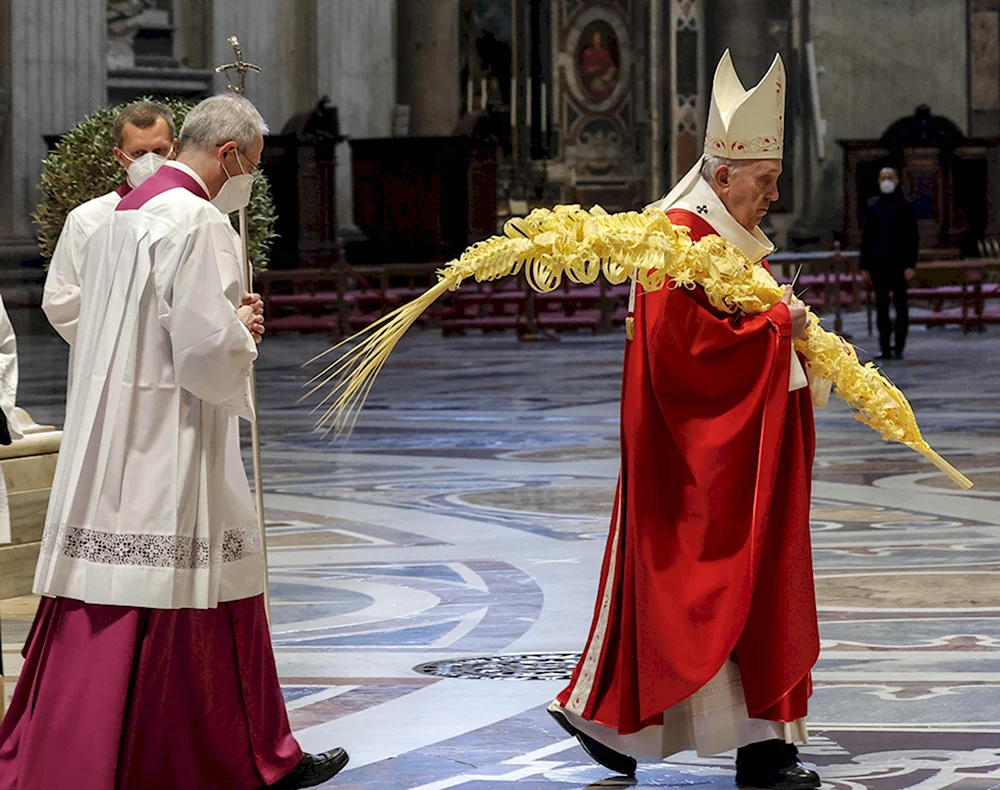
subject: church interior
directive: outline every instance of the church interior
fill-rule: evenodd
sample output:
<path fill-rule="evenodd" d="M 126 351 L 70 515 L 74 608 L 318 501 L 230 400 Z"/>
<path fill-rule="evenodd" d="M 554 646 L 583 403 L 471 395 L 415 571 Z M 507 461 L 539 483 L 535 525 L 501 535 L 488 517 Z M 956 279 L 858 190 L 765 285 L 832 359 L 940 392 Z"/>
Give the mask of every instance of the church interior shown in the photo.
<path fill-rule="evenodd" d="M 449 290 L 414 322 L 372 388 L 352 434 L 336 438 L 316 429 L 318 397 L 306 398 L 319 354 L 424 294 L 447 264 L 534 210 L 563 205 L 636 213 L 663 197 L 701 160 L 713 102 L 713 73 L 727 49 L 745 86 L 757 85 L 778 53 L 784 68 L 780 193 L 759 226 L 773 244 L 769 268 L 860 360 L 904 392 L 929 443 L 975 485 L 965 491 L 911 449 L 879 438 L 836 393 L 815 415 L 816 441 L 809 516 L 820 643 L 802 762 L 819 771 L 825 788 L 996 790 L 1000 779 L 1000 0 L 263 0 L 0 0 L 0 295 L 17 336 L 17 405 L 26 436 L 0 448 L 12 537 L 0 550 L 0 713 L 12 699 L 39 599 L 31 592 L 66 417 L 68 348 L 41 312 L 53 202 L 90 198 L 52 192 L 55 168 L 93 168 L 91 150 L 75 157 L 69 134 L 91 114 L 147 97 L 192 103 L 240 83 L 268 125 L 252 211 L 264 235 L 253 288 L 262 296 L 266 331 L 255 367 L 273 649 L 291 728 L 306 752 L 342 745 L 350 754 L 349 767 L 323 787 L 406 790 L 733 786 L 732 756 L 700 756 L 691 750 L 639 765 L 634 777 L 613 777 L 545 712 L 570 679 L 589 635 L 621 464 L 623 349 L 635 315 L 628 277 L 536 286 L 526 273 Z M 864 264 L 872 207 L 886 195 L 886 169 L 912 211 L 919 250 L 907 276 L 910 330 L 905 357 L 883 344 L 878 289 Z M 242 454 L 252 485 L 255 475 L 246 426 Z"/>

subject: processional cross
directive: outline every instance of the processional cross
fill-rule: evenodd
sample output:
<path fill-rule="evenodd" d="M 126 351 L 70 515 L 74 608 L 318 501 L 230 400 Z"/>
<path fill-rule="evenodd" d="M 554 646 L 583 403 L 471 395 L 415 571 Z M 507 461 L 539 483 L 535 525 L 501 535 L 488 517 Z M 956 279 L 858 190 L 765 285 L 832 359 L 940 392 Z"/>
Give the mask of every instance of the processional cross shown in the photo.
<path fill-rule="evenodd" d="M 261 68 L 257 66 L 244 61 L 241 46 L 236 36 L 231 36 L 228 40 L 235 52 L 236 59 L 234 63 L 219 66 L 215 68 L 216 73 L 225 74 L 229 83 L 227 87 L 229 91 L 241 95 L 245 95 L 245 81 L 246 73 L 251 71 L 257 73 L 261 73 Z M 228 72 L 232 70 L 237 72 L 234 83 Z"/>
<path fill-rule="evenodd" d="M 269 627 L 271 620 L 270 597 L 267 552 L 267 545 L 262 476 L 261 446 L 255 370 L 252 369 L 250 377 L 250 396 L 253 406 L 253 419 L 251 423 L 251 439 L 255 492 L 255 500 L 263 560 L 265 608 Z M 214 72 L 221 74 L 225 73 L 229 82 L 228 91 L 245 97 L 245 78 L 247 72 L 261 73 L 261 67 L 245 62 L 238 38 L 234 35 L 228 39 L 234 50 L 236 59 L 234 63 L 218 66 Z M 252 290 L 254 272 L 249 249 L 248 207 L 244 206 L 239 210 L 239 232 L 241 236 L 245 269 L 244 275 L 248 290 Z M 231 70 L 236 72 L 235 81 L 228 75 Z"/>

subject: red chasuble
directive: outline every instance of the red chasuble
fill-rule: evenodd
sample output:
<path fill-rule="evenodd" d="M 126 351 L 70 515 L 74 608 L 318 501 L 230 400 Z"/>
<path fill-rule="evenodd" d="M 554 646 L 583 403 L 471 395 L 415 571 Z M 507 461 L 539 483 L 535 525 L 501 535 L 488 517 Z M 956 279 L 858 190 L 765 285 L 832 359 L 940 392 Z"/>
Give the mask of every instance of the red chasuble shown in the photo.
<path fill-rule="evenodd" d="M 668 288 L 646 294 L 639 287 L 635 304 L 635 338 L 626 344 L 621 409 L 622 470 L 593 624 L 587 647 L 569 686 L 556 701 L 579 715 L 627 735 L 662 722 L 662 713 L 701 689 L 732 657 L 740 669 L 749 717 L 788 722 L 805 717 L 819 642 L 808 520 L 815 437 L 809 387 L 789 393 L 791 321 L 787 306 L 778 305 L 758 316 L 728 315 L 712 309 L 702 289 Z M 688 227 L 694 240 L 716 232 L 705 220 L 687 210 L 668 211 L 672 223 Z"/>

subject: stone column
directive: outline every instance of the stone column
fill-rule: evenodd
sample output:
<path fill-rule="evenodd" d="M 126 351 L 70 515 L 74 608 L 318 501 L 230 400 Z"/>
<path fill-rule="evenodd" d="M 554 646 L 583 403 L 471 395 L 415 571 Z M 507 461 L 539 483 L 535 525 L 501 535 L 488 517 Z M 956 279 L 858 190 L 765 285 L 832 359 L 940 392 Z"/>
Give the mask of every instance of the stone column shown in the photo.
<path fill-rule="evenodd" d="M 774 51 L 768 48 L 768 22 L 770 14 L 770 0 L 714 0 L 710 12 L 706 13 L 706 56 L 710 91 L 715 67 L 727 47 L 731 52 L 734 65 L 746 88 L 750 88 L 764 75 L 774 56 Z"/>
<path fill-rule="evenodd" d="M 227 40 L 233 34 L 239 38 L 247 61 L 261 67 L 262 74 L 247 74 L 247 97 L 254 102 L 274 133 L 278 133 L 293 115 L 314 106 L 318 100 L 316 61 L 317 21 L 317 0 L 277 0 L 265 3 L 248 3 L 244 0 L 217 0 L 214 5 L 212 39 L 213 61 L 211 67 L 233 61 L 233 51 Z M 226 80 L 220 77 L 215 88 L 220 92 L 226 89 Z"/>
<path fill-rule="evenodd" d="M 458 0 L 397 0 L 398 103 L 410 106 L 410 134 L 416 136 L 446 136 L 451 134 L 460 115 L 459 56 L 459 15 Z"/>
<path fill-rule="evenodd" d="M 213 23 L 212 0 L 177 0 L 174 23 L 177 28 L 178 43 L 175 52 L 177 58 L 183 68 L 198 69 L 211 69 L 217 65 L 213 60 Z"/>
<path fill-rule="evenodd" d="M 318 54 L 317 69 L 319 94 L 328 96 L 338 110 L 341 133 L 353 139 L 390 137 L 392 108 L 396 101 L 396 0 L 352 0 L 348 2 L 330 2 L 321 0 L 318 9 Z M 353 226 L 350 146 L 345 141 L 338 149 L 337 176 L 337 214 L 339 229 L 351 231 Z"/>
<path fill-rule="evenodd" d="M 106 102 L 107 73 L 105 56 L 106 0 L 0 0 L 0 88 L 8 91 L 7 103 L 0 152 L 0 238 L 34 247 L 34 230 L 30 216 L 38 200 L 37 186 L 47 149 L 42 135 L 63 133 Z"/>

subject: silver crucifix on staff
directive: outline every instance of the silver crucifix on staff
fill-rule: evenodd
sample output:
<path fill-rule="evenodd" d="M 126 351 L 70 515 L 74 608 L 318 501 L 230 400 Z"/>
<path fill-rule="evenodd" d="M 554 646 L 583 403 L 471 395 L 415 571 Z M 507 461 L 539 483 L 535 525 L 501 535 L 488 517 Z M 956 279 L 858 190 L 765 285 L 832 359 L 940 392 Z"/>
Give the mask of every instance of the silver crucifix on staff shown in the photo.
<path fill-rule="evenodd" d="M 236 36 L 232 36 L 227 40 L 233 47 L 236 59 L 234 63 L 219 66 L 215 69 L 216 73 L 225 74 L 229 82 L 226 88 L 231 92 L 241 95 L 245 95 L 245 83 L 246 73 L 251 71 L 259 74 L 262 70 L 257 66 L 244 61 L 241 46 Z M 236 71 L 235 83 L 229 75 L 229 71 Z"/>
<path fill-rule="evenodd" d="M 255 370 L 251 368 L 250 383 L 250 391 L 254 415 L 251 425 L 251 431 L 253 466 L 256 508 L 264 563 L 264 587 L 265 605 L 269 624 L 271 619 L 267 547 L 262 478 L 261 450 L 259 424 L 259 414 Z M 245 95 L 245 76 L 248 71 L 260 73 L 260 68 L 243 60 L 242 49 L 236 36 L 232 36 L 228 40 L 235 52 L 236 62 L 215 68 L 217 73 L 226 73 L 229 80 L 229 70 L 235 70 L 237 74 L 235 83 L 230 79 L 228 90 L 239 95 Z M 239 210 L 239 231 L 242 242 L 246 289 L 252 293 L 254 271 L 249 249 L 248 211 L 246 205 Z"/>

